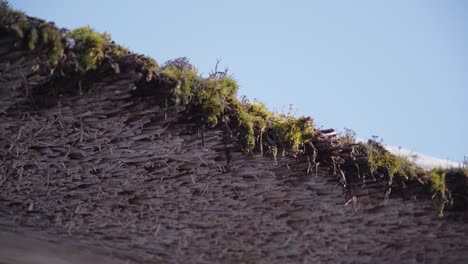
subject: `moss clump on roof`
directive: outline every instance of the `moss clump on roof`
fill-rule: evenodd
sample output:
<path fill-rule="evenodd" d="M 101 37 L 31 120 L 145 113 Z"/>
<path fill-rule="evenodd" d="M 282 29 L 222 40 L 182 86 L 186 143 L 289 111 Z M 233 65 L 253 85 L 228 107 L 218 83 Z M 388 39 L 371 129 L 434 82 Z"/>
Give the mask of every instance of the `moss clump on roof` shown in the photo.
<path fill-rule="evenodd" d="M 100 63 L 104 57 L 104 45 L 110 43 L 110 35 L 105 33 L 101 34 L 96 32 L 89 26 L 84 26 L 86 27 L 81 27 L 68 32 L 66 36 L 75 40 L 76 42 L 76 46 L 75 50 L 78 52 L 80 65 L 83 70 L 87 71 L 95 69 Z"/>
<path fill-rule="evenodd" d="M 442 168 L 434 168 L 430 173 L 431 187 L 431 191 L 434 193 L 433 198 L 437 198 L 439 205 L 439 217 L 443 217 L 443 214 L 445 206 L 448 200 L 447 201 L 446 188 L 446 170 Z"/>
<path fill-rule="evenodd" d="M 201 81 L 201 77 L 199 77 L 196 68 L 191 64 L 187 58 L 183 57 L 184 58 L 180 58 L 166 62 L 161 69 L 161 75 L 176 84 L 170 94 L 170 101 L 177 105 L 188 105 L 191 101 L 193 99 L 194 91 Z"/>
<path fill-rule="evenodd" d="M 312 118 L 308 117 L 295 117 L 291 114 L 277 114 L 269 111 L 264 104 L 257 102 L 250 102 L 245 99 L 240 101 L 234 96 L 231 103 L 232 107 L 231 111 L 237 122 L 234 122 L 235 129 L 237 132 L 236 136 L 238 140 L 238 146 L 245 154 L 250 153 L 259 153 L 263 156 L 263 149 L 264 145 L 268 146 L 274 153 L 272 153 L 275 158 L 278 149 L 287 150 L 296 150 L 306 142 L 314 138 L 315 130 Z"/>
<path fill-rule="evenodd" d="M 232 101 L 237 100 L 236 95 L 237 97 L 238 86 L 236 81 L 232 77 L 226 76 L 217 76 L 202 80 L 195 90 L 195 98 L 193 102 L 195 114 L 201 114 L 201 120 L 209 127 L 214 127 L 217 125 L 222 123 L 222 120 L 228 110 L 230 111 Z"/>
<path fill-rule="evenodd" d="M 63 52 L 64 47 L 63 46 L 63 40 L 61 32 L 52 24 L 48 23 L 41 23 L 39 26 L 39 43 L 34 45 L 35 46 L 43 45 L 41 46 L 48 50 L 49 57 L 52 65 L 57 65 L 60 59 L 60 57 Z"/>
<path fill-rule="evenodd" d="M 260 154 L 263 155 L 263 135 L 266 131 L 266 129 L 271 123 L 272 114 L 266 107 L 263 103 L 253 102 L 247 107 L 247 111 L 251 117 L 253 124 L 253 131 L 256 131 L 256 137 L 254 137 L 255 141 L 259 147 Z"/>
<path fill-rule="evenodd" d="M 256 132 L 254 128 L 255 122 L 255 117 L 243 109 L 238 112 L 239 118 L 239 133 L 237 137 L 239 142 L 238 144 L 242 152 L 246 154 L 252 152 L 256 146 L 255 139 L 255 135 L 263 132 L 259 131 Z M 260 141 L 259 144 L 263 144 Z"/>
<path fill-rule="evenodd" d="M 28 21 L 27 17 L 23 12 L 17 11 L 12 9 L 9 5 L 2 1 L 0 4 L 0 26 L 1 24 L 3 29 L 14 31 L 18 37 L 23 38 L 24 36 L 24 32 L 28 27 Z"/>
<path fill-rule="evenodd" d="M 418 168 L 414 163 L 410 162 L 407 158 L 400 156 L 395 155 L 391 153 L 387 150 L 379 143 L 373 140 L 369 140 L 366 146 L 368 150 L 369 166 L 370 170 L 373 175 L 377 173 L 382 174 L 388 178 L 388 185 L 391 186 L 396 181 L 402 182 L 410 180 L 414 180 L 418 178 L 418 174 L 422 173 L 422 169 Z"/>
<path fill-rule="evenodd" d="M 143 65 L 141 70 L 146 80 L 148 81 L 154 78 L 154 77 L 160 70 L 160 68 L 157 62 L 153 58 L 143 55 L 141 55 L 137 58 L 142 62 L 142 66 Z M 125 51 L 121 53 L 119 50 L 119 55 L 120 57 L 120 54 L 125 55 Z M 122 49 L 124 49 L 122 47 L 118 46 L 120 51 Z"/>
<path fill-rule="evenodd" d="M 297 149 L 302 144 L 313 139 L 315 131 L 314 124 L 312 118 L 303 116 L 296 118 L 289 114 L 287 115 L 281 114 L 276 116 L 275 116 L 271 125 L 271 133 L 278 146 L 279 147 L 285 149 Z"/>
<path fill-rule="evenodd" d="M 255 124 L 255 127 L 257 131 L 264 131 L 267 126 L 270 122 L 273 115 L 266 107 L 263 103 L 258 102 L 248 103 L 247 101 L 246 106 L 247 111 L 252 117 L 252 119 Z"/>
<path fill-rule="evenodd" d="M 67 32 L 66 37 L 72 39 L 76 42 L 74 47 L 72 47 L 78 56 L 80 66 L 83 72 L 94 70 L 101 64 L 105 57 L 114 57 L 116 58 L 125 56 L 131 54 L 129 50 L 111 40 L 110 34 L 106 33 L 99 33 L 89 26 L 83 26 Z M 138 59 L 142 61 L 143 67 L 142 72 L 151 79 L 155 71 L 159 68 L 155 60 L 146 56 L 141 55 Z M 120 73 L 118 69 L 115 69 L 116 73 Z"/>
<path fill-rule="evenodd" d="M 461 168 L 436 168 L 430 171 L 427 171 L 419 167 L 413 162 L 410 161 L 407 157 L 395 155 L 386 150 L 381 143 L 374 140 L 370 140 L 366 143 L 358 143 L 354 145 L 354 152 L 367 158 L 367 173 L 377 178 L 382 179 L 386 182 L 388 194 L 392 187 L 402 191 L 410 185 L 415 183 L 421 186 L 426 186 L 432 197 L 436 201 L 438 208 L 438 216 L 443 218 L 446 209 L 463 211 L 468 209 L 466 205 L 466 197 L 468 197 L 468 170 Z"/>
<path fill-rule="evenodd" d="M 231 76 L 225 75 L 215 75 L 205 78 L 198 74 L 196 68 L 191 64 L 187 58 L 178 58 L 178 59 L 167 61 L 160 70 L 160 76 L 169 80 L 176 85 L 167 91 L 162 90 L 159 94 L 165 97 L 165 102 L 167 103 L 185 107 L 188 118 L 203 126 L 214 127 L 223 123 L 222 118 L 232 107 L 231 103 L 236 100 L 238 87 L 237 83 Z"/>
<path fill-rule="evenodd" d="M 4 2 L 0 2 L 0 29 L 9 34 L 16 36 L 20 41 L 14 45 L 17 47 L 24 47 L 34 51 L 39 48 L 47 54 L 52 66 L 56 66 L 58 63 L 63 52 L 63 44 L 61 32 L 52 23 L 48 23 L 41 20 L 27 17 L 24 13 L 14 10 Z"/>

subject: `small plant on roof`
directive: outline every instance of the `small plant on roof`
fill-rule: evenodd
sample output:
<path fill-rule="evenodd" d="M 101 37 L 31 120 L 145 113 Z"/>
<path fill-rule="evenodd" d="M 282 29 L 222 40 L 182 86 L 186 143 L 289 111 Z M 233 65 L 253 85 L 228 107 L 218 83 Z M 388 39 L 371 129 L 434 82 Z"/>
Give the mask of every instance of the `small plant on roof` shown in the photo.
<path fill-rule="evenodd" d="M 50 23 L 46 23 L 37 19 L 29 18 L 23 13 L 12 9 L 9 5 L 4 2 L 1 2 L 0 7 L 0 29 L 4 30 L 9 34 L 14 34 L 21 40 L 19 44 L 32 50 L 33 50 L 40 46 L 47 49 L 47 53 L 50 59 L 52 65 L 56 65 L 58 62 L 63 51 L 62 38 L 59 30 Z"/>
<path fill-rule="evenodd" d="M 298 118 L 294 118 L 291 114 L 285 115 L 281 114 L 274 118 L 271 125 L 272 133 L 278 147 L 285 149 L 298 149 L 300 145 L 308 141 L 313 139 L 315 132 L 314 124 L 312 118 L 302 116 Z"/>
<path fill-rule="evenodd" d="M 159 71 L 159 66 L 157 62 L 153 58 L 146 56 L 142 55 L 138 58 L 142 63 L 143 61 L 142 71 L 147 81 L 151 80 L 155 74 L 157 74 Z M 118 53 L 124 55 L 126 54 L 124 53 Z"/>
<path fill-rule="evenodd" d="M 36 28 L 31 28 L 31 29 L 28 34 L 28 38 L 27 45 L 30 50 L 34 50 L 39 40 L 39 36 L 38 32 Z"/>
<path fill-rule="evenodd" d="M 260 154 L 263 155 L 263 134 L 265 131 L 270 122 L 271 116 L 272 116 L 271 112 L 268 111 L 266 107 L 263 103 L 256 102 L 250 103 L 246 102 L 246 105 L 247 111 L 250 115 L 254 125 L 254 130 L 256 130 L 256 134 L 258 135 L 258 143 L 260 151 Z"/>
<path fill-rule="evenodd" d="M 193 103 L 195 107 L 194 109 L 198 109 L 203 117 L 203 122 L 209 127 L 214 127 L 220 123 L 221 119 L 230 106 L 232 101 L 237 100 L 236 95 L 238 88 L 236 81 L 232 77 L 226 76 L 220 76 L 212 78 L 204 79 L 201 83 L 194 88 L 194 98 Z"/>
<path fill-rule="evenodd" d="M 345 144 L 354 144 L 357 142 L 355 130 L 354 132 L 353 130 L 348 128 L 344 128 L 344 132 L 341 135 L 340 134 L 338 139 L 340 143 Z"/>
<path fill-rule="evenodd" d="M 172 60 L 166 62 L 163 66 L 161 70 L 161 75 L 171 80 L 177 84 L 173 91 L 171 92 L 173 104 L 174 103 L 177 105 L 187 105 L 193 96 L 193 91 L 197 81 L 201 79 L 198 75 L 195 67 L 191 64 L 187 58 L 183 57 Z"/>
<path fill-rule="evenodd" d="M 14 31 L 20 38 L 24 37 L 24 32 L 22 32 L 28 28 L 28 23 L 27 16 L 22 12 L 13 10 L 7 2 L 2 1 L 0 4 L 0 23 L 1 27 L 5 29 L 10 31 Z"/>
<path fill-rule="evenodd" d="M 447 198 L 446 191 L 446 184 L 445 180 L 446 174 L 444 169 L 442 168 L 434 168 L 430 173 L 431 185 L 431 189 L 433 193 L 434 193 L 433 198 L 437 197 L 439 205 L 439 211 L 438 215 L 440 218 L 443 217 L 443 214 L 445 206 L 448 200 Z"/>
<path fill-rule="evenodd" d="M 39 38 L 38 45 L 42 45 L 49 49 L 48 53 L 52 65 L 56 65 L 58 62 L 63 51 L 62 35 L 58 29 L 54 27 L 51 23 L 41 23 L 39 27 L 39 33 L 40 37 Z M 32 36 L 31 40 L 33 44 L 34 42 L 33 37 L 36 37 L 34 33 L 30 35 Z M 32 33 L 36 29 L 31 29 Z M 35 45 L 36 44 L 30 45 L 30 48 Z"/>
<path fill-rule="evenodd" d="M 239 146 L 241 150 L 244 154 L 247 154 L 251 152 L 255 147 L 255 139 L 254 122 L 252 119 L 252 115 L 251 115 L 242 109 L 239 112 L 239 133 L 238 138 L 239 142 Z"/>
<path fill-rule="evenodd" d="M 99 64 L 101 63 L 105 56 L 110 56 L 121 57 L 130 54 L 128 49 L 111 41 L 111 36 L 106 33 L 99 33 L 90 27 L 88 26 L 84 26 L 73 30 L 67 33 L 67 37 L 74 39 L 76 42 L 76 48 L 79 58 L 80 66 L 84 72 L 96 69 Z M 144 64 L 149 68 L 158 64 L 145 57 L 148 63 Z"/>
<path fill-rule="evenodd" d="M 394 177 L 397 173 L 401 175 L 401 166 L 397 161 L 395 156 L 391 154 L 388 150 L 386 150 L 382 144 L 374 140 L 369 140 L 367 145 L 368 147 L 369 165 L 371 173 L 373 174 L 377 173 L 381 175 L 386 176 L 388 181 L 388 185 L 391 186 L 393 182 Z"/>
<path fill-rule="evenodd" d="M 395 155 L 389 152 L 381 143 L 374 140 L 369 140 L 367 144 L 364 145 L 367 150 L 368 164 L 371 174 L 375 176 L 378 175 L 387 181 L 388 193 L 389 194 L 392 187 L 397 186 L 404 187 L 406 181 L 417 181 L 422 183 L 421 177 L 425 171 L 417 166 L 406 157 Z"/>
<path fill-rule="evenodd" d="M 272 114 L 268 110 L 264 104 L 259 102 L 255 102 L 251 103 L 247 103 L 246 108 L 247 108 L 247 112 L 251 115 L 258 126 L 260 130 L 262 130 L 266 128 L 268 121 L 270 118 Z"/>
<path fill-rule="evenodd" d="M 89 26 L 84 26 L 86 27 L 81 27 L 68 32 L 67 36 L 76 40 L 77 50 L 79 51 L 80 59 L 80 64 L 84 71 L 95 69 L 98 63 L 104 56 L 103 51 L 103 45 L 107 40 L 105 35 L 102 35 L 96 32 Z"/>

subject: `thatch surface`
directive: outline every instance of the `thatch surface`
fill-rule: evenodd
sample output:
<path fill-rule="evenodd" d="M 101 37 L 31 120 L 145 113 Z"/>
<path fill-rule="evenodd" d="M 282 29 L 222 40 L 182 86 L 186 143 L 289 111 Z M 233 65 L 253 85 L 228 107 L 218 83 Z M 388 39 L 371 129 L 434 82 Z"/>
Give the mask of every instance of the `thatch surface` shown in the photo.
<path fill-rule="evenodd" d="M 53 83 L 53 76 L 32 51 L 0 52 L 0 209 L 15 220 L 15 227 L 1 225 L 2 230 L 17 230 L 17 225 L 24 226 L 41 241 L 53 236 L 56 242 L 75 240 L 80 247 L 107 252 L 130 263 L 203 263 L 210 262 L 237 263 L 344 262 L 463 263 L 468 261 L 467 219 L 438 219 L 436 207 L 429 198 L 420 199 L 419 193 L 409 194 L 406 200 L 397 196 L 385 202 L 383 188 L 378 183 L 355 191 L 356 199 L 344 200 L 338 179 L 325 171 L 307 174 L 307 164 L 283 157 L 276 166 L 268 157 L 246 157 L 230 145 L 231 165 L 226 169 L 226 152 L 222 131 L 214 129 L 201 133 L 194 125 L 183 122 L 179 112 L 167 113 L 155 105 L 154 98 L 135 96 L 136 82 L 141 76 L 133 72 L 97 75 L 82 94 L 56 94 L 50 87 L 58 87 L 66 91 L 66 83 Z M 10 45 L 7 38 L 0 45 Z"/>

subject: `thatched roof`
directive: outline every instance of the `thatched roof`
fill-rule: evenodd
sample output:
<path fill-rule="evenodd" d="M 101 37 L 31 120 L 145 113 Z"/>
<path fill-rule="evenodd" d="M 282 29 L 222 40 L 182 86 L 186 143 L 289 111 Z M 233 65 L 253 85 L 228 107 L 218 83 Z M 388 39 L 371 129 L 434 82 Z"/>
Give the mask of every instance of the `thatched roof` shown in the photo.
<path fill-rule="evenodd" d="M 55 58 L 54 47 L 36 40 L 33 48 L 29 47 L 28 37 L 20 36 L 10 22 L 0 25 L 0 210 L 7 216 L 0 216 L 0 231 L 28 230 L 37 240 L 76 241 L 77 245 L 130 263 L 186 262 L 206 262 L 290 263 L 291 262 L 463 262 L 468 260 L 468 222 L 464 212 L 466 211 L 467 183 L 466 174 L 448 173 L 444 194 L 452 197 L 432 196 L 424 177 L 414 172 L 414 180 L 392 182 L 384 173 L 363 179 L 350 172 L 355 168 L 367 168 L 368 156 L 356 156 L 353 144 L 336 145 L 327 131 L 316 131 L 310 147 L 317 150 L 312 157 L 293 154 L 272 156 L 242 151 L 235 136 L 226 132 L 235 126 L 199 126 L 211 122 L 209 119 L 186 118 L 191 113 L 185 108 L 161 104 L 161 93 L 154 92 L 154 87 L 161 88 L 178 86 L 177 77 L 169 78 L 148 66 L 158 66 L 143 56 L 127 52 L 114 57 L 114 53 L 104 54 L 98 67 L 82 68 L 78 54 L 72 47 L 66 47 L 66 36 L 60 35 L 62 45 L 59 57 Z M 28 24 L 21 32 L 31 34 L 33 28 L 60 32 L 55 26 L 33 18 L 25 18 Z M 449 213 L 442 219 L 437 218 L 441 205 L 451 206 L 446 201 L 453 202 L 457 211 Z M 1 219 L 13 218 L 13 224 L 3 225 Z M 360 167 L 359 158 L 366 162 L 364 167 Z"/>

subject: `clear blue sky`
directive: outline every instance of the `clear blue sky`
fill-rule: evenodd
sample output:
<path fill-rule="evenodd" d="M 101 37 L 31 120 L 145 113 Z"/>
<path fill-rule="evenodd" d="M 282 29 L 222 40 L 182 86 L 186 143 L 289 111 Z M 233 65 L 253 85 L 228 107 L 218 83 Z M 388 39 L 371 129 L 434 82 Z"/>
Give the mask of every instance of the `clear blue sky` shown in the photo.
<path fill-rule="evenodd" d="M 437 157 L 461 161 L 468 152 L 468 1 L 443 0 L 341 1 L 213 1 L 204 0 L 190 1 L 123 1 L 85 0 L 75 1 L 53 0 L 9 0 L 12 6 L 34 16 L 53 21 L 60 27 L 73 28 L 89 24 L 98 31 L 110 33 L 115 41 L 136 52 L 149 55 L 161 63 L 169 59 L 185 56 L 203 73 L 209 73 L 217 59 L 222 59 L 222 67 L 227 66 L 241 86 L 240 94 L 266 103 L 270 109 L 287 110 L 290 104 L 299 109 L 298 114 L 311 115 L 319 126 L 335 128 L 341 130 L 345 127 L 354 129 L 360 137 L 367 138 L 377 134 L 388 144 L 400 146 Z"/>

